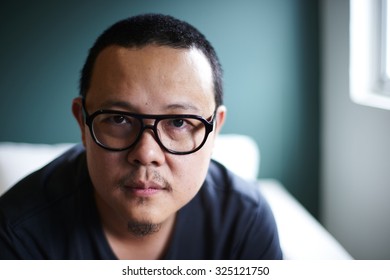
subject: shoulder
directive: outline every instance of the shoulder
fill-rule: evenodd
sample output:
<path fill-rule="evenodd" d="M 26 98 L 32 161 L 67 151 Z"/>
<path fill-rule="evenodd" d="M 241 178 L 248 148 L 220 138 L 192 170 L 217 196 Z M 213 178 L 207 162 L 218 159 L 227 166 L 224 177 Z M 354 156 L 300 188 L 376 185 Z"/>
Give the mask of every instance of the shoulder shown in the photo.
<path fill-rule="evenodd" d="M 80 146 L 76 146 L 44 167 L 30 175 L 18 183 L 0 198 L 0 247 L 5 250 L 0 250 L 0 259 L 90 259 L 112 257 L 106 246 L 96 247 L 100 240 L 104 240 L 103 233 L 95 229 L 100 229 L 98 217 L 93 198 L 93 189 L 88 175 L 84 149 Z"/>
<path fill-rule="evenodd" d="M 208 192 L 218 194 L 219 198 L 225 197 L 229 197 L 241 200 L 246 203 L 251 207 L 264 203 L 266 203 L 260 192 L 257 182 L 253 181 L 249 181 L 242 178 L 235 174 L 229 170 L 224 166 L 216 161 L 212 160 L 211 162 L 205 182 L 204 187 Z"/>
<path fill-rule="evenodd" d="M 6 219 L 8 223 L 15 223 L 49 207 L 57 201 L 73 192 L 76 186 L 76 181 L 81 178 L 77 175 L 83 167 L 83 161 L 84 150 L 82 146 L 78 145 L 69 150 L 59 157 L 40 169 L 27 176 L 15 185 L 0 197 L 0 219 Z"/>
<path fill-rule="evenodd" d="M 82 207 L 91 208 L 83 197 L 89 194 L 80 187 L 87 175 L 84 150 L 81 146 L 76 146 L 47 165 L 23 179 L 0 197 L 0 245 L 3 249 L 0 253 L 0 259 L 17 259 L 66 258 L 67 248 L 72 247 L 67 242 L 72 234 L 72 227 L 81 219 L 80 214 Z"/>
<path fill-rule="evenodd" d="M 212 221 L 211 227 L 217 236 L 227 236 L 226 242 L 232 245 L 223 245 L 226 247 L 231 246 L 229 258 L 246 259 L 277 259 L 281 258 L 281 254 L 278 234 L 274 217 L 268 203 L 261 193 L 257 183 L 245 180 L 231 172 L 222 165 L 212 160 L 209 170 L 203 189 L 202 198 L 209 209 L 207 211 Z"/>

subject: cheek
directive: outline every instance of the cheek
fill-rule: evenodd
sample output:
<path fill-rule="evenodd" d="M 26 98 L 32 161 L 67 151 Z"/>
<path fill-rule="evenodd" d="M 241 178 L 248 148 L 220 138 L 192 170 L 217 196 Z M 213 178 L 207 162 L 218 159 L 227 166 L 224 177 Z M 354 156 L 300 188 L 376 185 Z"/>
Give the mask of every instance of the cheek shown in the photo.
<path fill-rule="evenodd" d="M 171 173 L 173 178 L 174 189 L 179 192 L 184 192 L 182 196 L 194 196 L 198 191 L 202 185 L 205 179 L 209 165 L 210 161 L 210 157 L 203 153 L 202 150 L 196 153 L 184 156 L 179 156 L 175 162 L 174 168 L 171 164 Z"/>
<path fill-rule="evenodd" d="M 87 147 L 87 160 L 88 168 L 93 185 L 98 189 L 102 189 L 107 191 L 115 186 L 113 183 L 117 173 L 119 169 L 117 167 L 119 162 L 116 154 L 112 153 L 108 153 L 104 150 L 95 144 L 88 144 Z"/>

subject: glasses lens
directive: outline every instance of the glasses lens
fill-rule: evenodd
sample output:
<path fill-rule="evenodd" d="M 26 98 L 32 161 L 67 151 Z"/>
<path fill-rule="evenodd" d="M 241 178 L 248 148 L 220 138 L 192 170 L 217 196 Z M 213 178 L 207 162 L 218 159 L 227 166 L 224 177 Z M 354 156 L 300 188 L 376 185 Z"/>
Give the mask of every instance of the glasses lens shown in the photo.
<path fill-rule="evenodd" d="M 141 128 L 141 124 L 139 120 L 130 116 L 118 114 L 113 114 L 106 113 L 97 115 L 93 120 L 92 129 L 95 137 L 97 141 L 104 146 L 113 149 L 122 149 L 130 146 L 136 141 Z"/>
<path fill-rule="evenodd" d="M 184 118 L 180 117 L 158 119 L 153 129 L 161 145 L 165 147 L 169 151 L 175 153 L 189 153 L 194 151 L 200 147 L 204 141 L 207 135 L 206 123 L 195 117 L 188 117 Z M 102 113 L 94 116 L 92 122 L 92 129 L 95 140 L 101 145 L 109 149 L 118 150 L 127 149 L 137 141 L 144 127 L 142 119 L 130 116 L 126 114 L 114 113 Z M 151 128 L 149 125 L 147 128 Z"/>
<path fill-rule="evenodd" d="M 177 152 L 189 152 L 193 151 L 199 147 L 202 143 L 206 135 L 206 129 L 205 125 L 201 120 L 194 118 L 179 118 L 174 118 L 164 119 L 158 122 L 157 129 L 159 138 L 163 146 L 169 150 Z"/>

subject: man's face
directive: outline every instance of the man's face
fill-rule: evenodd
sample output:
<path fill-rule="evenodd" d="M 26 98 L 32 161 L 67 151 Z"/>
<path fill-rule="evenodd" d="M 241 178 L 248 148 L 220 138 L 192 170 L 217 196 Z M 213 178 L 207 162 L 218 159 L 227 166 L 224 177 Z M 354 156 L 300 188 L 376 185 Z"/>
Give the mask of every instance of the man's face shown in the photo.
<path fill-rule="evenodd" d="M 193 198 L 201 186 L 206 176 L 215 136 L 223 123 L 225 114 L 224 107 L 219 108 L 216 117 L 216 126 L 201 150 L 187 155 L 173 155 L 163 150 L 156 141 L 152 130 L 146 129 L 138 143 L 128 151 L 114 152 L 103 149 L 94 142 L 87 127 L 82 120 L 80 99 L 74 99 L 73 110 L 81 128 L 83 142 L 86 148 L 89 173 L 96 192 L 97 205 L 104 220 L 111 220 L 121 224 L 125 228 L 129 222 L 155 224 L 163 225 L 174 219 L 176 212 Z M 211 68 L 204 54 L 195 49 L 186 50 L 151 45 L 141 48 L 127 48 L 111 46 L 101 52 L 96 61 L 86 101 L 86 110 L 90 114 L 100 109 L 120 110 L 140 114 L 196 114 L 208 119 L 213 115 L 215 108 L 212 73 Z M 153 120 L 145 120 L 145 124 L 153 124 Z"/>

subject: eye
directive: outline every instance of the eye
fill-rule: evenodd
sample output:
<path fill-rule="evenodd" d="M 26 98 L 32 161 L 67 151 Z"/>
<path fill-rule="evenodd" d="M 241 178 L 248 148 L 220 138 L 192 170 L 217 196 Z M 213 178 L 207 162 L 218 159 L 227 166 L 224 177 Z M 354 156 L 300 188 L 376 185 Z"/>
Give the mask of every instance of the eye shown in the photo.
<path fill-rule="evenodd" d="M 171 124 L 172 126 L 176 128 L 180 128 L 184 126 L 185 124 L 185 120 L 183 119 L 172 119 Z"/>
<path fill-rule="evenodd" d="M 166 120 L 164 125 L 166 129 L 176 131 L 191 130 L 196 125 L 193 120 L 186 118 L 171 118 L 173 119 L 168 119 Z"/>
<path fill-rule="evenodd" d="M 101 122 L 106 124 L 107 125 L 119 125 L 132 124 L 133 122 L 131 118 L 127 116 L 118 114 L 110 114 L 106 115 L 102 115 L 101 120 Z"/>
<path fill-rule="evenodd" d="M 113 123 L 117 124 L 121 124 L 128 123 L 128 121 L 124 116 L 120 115 L 115 115 L 111 117 L 110 120 Z"/>

